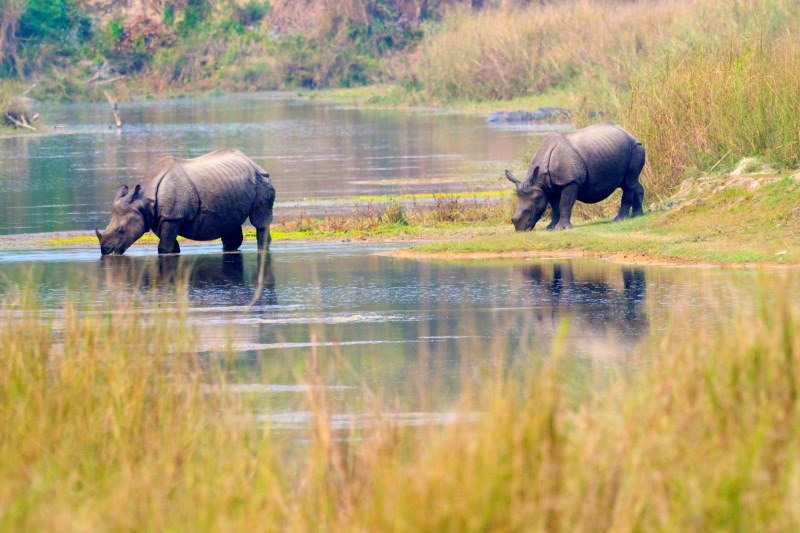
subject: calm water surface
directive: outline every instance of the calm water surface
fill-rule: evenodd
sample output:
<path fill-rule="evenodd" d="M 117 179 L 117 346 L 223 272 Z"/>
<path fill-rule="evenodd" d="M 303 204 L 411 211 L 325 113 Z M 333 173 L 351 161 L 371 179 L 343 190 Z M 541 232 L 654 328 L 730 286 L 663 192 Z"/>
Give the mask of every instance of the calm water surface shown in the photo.
<path fill-rule="evenodd" d="M 23 136 L 0 139 L 0 235 L 66 230 L 89 230 L 106 225 L 114 192 L 121 183 L 132 185 L 142 178 L 147 168 L 163 156 L 194 157 L 220 147 L 239 147 L 270 173 L 278 193 L 276 212 L 279 216 L 303 211 L 311 214 L 327 207 L 321 200 L 362 195 L 475 190 L 502 183 L 501 170 L 518 160 L 532 142 L 536 144 L 548 128 L 490 126 L 479 116 L 349 108 L 268 93 L 140 102 L 123 104 L 125 127 L 120 131 L 109 129 L 110 112 L 106 103 L 42 107 L 42 115 L 48 124 L 67 126 L 53 135 Z"/>
<path fill-rule="evenodd" d="M 588 373 L 617 364 L 638 364 L 635 356 L 649 333 L 675 326 L 688 334 L 705 334 L 693 324 L 715 325 L 729 320 L 736 310 L 756 309 L 763 277 L 774 277 L 793 291 L 800 281 L 793 272 L 779 271 L 767 274 L 744 270 L 632 267 L 594 261 L 534 260 L 491 262 L 416 261 L 379 255 L 393 245 L 277 243 L 266 259 L 263 291 L 254 301 L 260 260 L 251 245 L 235 255 L 219 253 L 217 244 L 188 247 L 181 256 L 157 257 L 152 249 L 134 248 L 131 255 L 99 259 L 95 250 L 0 252 L 0 292 L 31 276 L 41 289 L 42 300 L 57 316 L 66 294 L 76 295 L 87 312 L 104 308 L 107 298 L 133 304 L 143 313 L 151 312 L 155 301 L 189 308 L 189 324 L 196 329 L 201 348 L 212 365 L 220 353 L 229 353 L 230 380 L 239 391 L 264 399 L 258 416 L 276 427 L 305 428 L 310 418 L 303 384 L 312 358 L 329 395 L 335 423 L 343 428 L 369 421 L 372 411 L 365 391 L 379 391 L 400 424 L 447 423 L 447 412 L 467 377 L 497 361 L 527 365 L 539 357 L 546 357 L 564 322 L 570 325 L 562 340 L 577 383 Z M 176 280 L 188 277 L 188 292 L 175 291 Z"/>

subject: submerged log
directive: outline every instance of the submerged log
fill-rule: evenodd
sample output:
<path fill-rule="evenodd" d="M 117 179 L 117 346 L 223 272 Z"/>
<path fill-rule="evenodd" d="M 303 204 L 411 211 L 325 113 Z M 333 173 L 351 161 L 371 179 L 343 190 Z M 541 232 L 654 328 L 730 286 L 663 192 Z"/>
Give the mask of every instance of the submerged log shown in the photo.
<path fill-rule="evenodd" d="M 20 96 L 11 99 L 4 105 L 3 112 L 4 117 L 8 123 L 14 126 L 29 129 L 36 132 L 36 128 L 32 124 L 36 122 L 40 117 L 39 113 L 32 110 L 35 100 L 24 96 Z"/>

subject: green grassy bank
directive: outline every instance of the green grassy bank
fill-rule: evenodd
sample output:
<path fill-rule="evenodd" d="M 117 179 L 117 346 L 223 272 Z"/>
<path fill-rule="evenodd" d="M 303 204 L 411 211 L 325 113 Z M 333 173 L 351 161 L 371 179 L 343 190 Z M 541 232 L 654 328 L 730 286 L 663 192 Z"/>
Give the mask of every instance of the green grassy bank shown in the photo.
<path fill-rule="evenodd" d="M 618 200 L 612 198 L 590 209 L 579 204 L 572 231 L 546 232 L 547 213 L 534 232 L 516 233 L 509 221 L 516 201 L 510 191 L 435 196 L 433 205 L 419 204 L 412 199 L 375 198 L 359 204 L 352 214 L 321 217 L 302 216 L 284 220 L 280 216 L 272 226 L 273 246 L 278 249 L 282 240 L 335 240 L 409 241 L 410 248 L 397 253 L 412 257 L 492 257 L 553 254 L 583 255 L 636 263 L 654 262 L 729 265 L 769 264 L 800 265 L 800 183 L 798 175 L 761 168 L 757 164 L 753 173 L 704 175 L 685 181 L 679 194 L 652 204 L 655 210 L 641 217 L 621 222 L 612 222 Z M 34 237 L 4 243 L 4 248 L 43 248 L 97 245 L 93 234 Z M 158 242 L 154 235 L 148 233 L 135 246 L 153 246 Z M 245 239 L 255 241 L 254 230 L 245 230 Z"/>
<path fill-rule="evenodd" d="M 723 264 L 756 264 L 761 263 L 800 264 L 800 216 L 796 207 L 800 204 L 800 184 L 796 178 L 788 177 L 755 189 L 734 187 L 709 195 L 701 195 L 678 204 L 668 211 L 659 211 L 622 222 L 614 222 L 609 219 L 593 220 L 576 226 L 573 230 L 557 232 L 537 231 L 519 234 L 511 232 L 508 228 L 467 239 L 426 243 L 413 248 L 420 254 L 481 254 L 486 255 L 556 253 L 574 253 L 647 263 L 652 261 Z"/>

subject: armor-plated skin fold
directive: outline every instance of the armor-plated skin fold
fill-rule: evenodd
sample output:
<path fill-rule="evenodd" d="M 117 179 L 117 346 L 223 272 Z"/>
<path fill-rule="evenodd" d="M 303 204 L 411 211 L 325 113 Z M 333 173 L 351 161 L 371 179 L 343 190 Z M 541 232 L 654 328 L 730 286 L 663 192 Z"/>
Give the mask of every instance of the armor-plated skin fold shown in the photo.
<path fill-rule="evenodd" d="M 118 189 L 112 208 L 112 218 L 104 233 L 97 232 L 103 255 L 114 253 L 121 254 L 147 231 L 152 230 L 159 238 L 158 253 L 180 253 L 177 236 L 195 240 L 210 240 L 221 238 L 224 251 L 237 250 L 243 241 L 241 225 L 249 218 L 256 230 L 259 249 L 267 249 L 271 240 L 269 229 L 275 197 L 275 190 L 267 173 L 243 153 L 235 149 L 221 149 L 193 159 L 163 158 L 149 171 L 145 180 L 131 191 L 124 185 Z"/>
<path fill-rule="evenodd" d="M 594 203 L 604 200 L 618 188 L 623 191 L 619 213 L 615 220 L 643 214 L 644 189 L 639 182 L 639 177 L 645 162 L 645 152 L 641 143 L 621 127 L 611 123 L 604 123 L 567 133 L 553 133 L 546 138 L 534 156 L 523 180 L 516 179 L 510 172 L 506 171 L 507 178 L 515 184 L 519 200 L 517 211 L 511 220 L 517 231 L 532 230 L 549 204 L 552 208 L 553 218 L 547 229 L 566 229 L 571 227 L 571 212 L 576 200 L 586 203 Z"/>

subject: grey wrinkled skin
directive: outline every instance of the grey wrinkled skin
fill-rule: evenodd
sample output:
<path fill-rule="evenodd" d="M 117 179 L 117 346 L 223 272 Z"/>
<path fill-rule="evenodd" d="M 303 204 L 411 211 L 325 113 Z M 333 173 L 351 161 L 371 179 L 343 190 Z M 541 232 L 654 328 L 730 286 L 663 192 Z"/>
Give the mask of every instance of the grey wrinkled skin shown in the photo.
<path fill-rule="evenodd" d="M 506 177 L 515 184 L 518 198 L 518 207 L 511 221 L 517 231 L 532 231 L 549 204 L 552 210 L 552 220 L 547 230 L 571 228 L 571 213 L 575 202 L 596 203 L 605 199 L 618 188 L 622 189 L 621 205 L 615 221 L 643 214 L 644 189 L 639 182 L 639 176 L 645 163 L 645 152 L 641 143 L 621 127 L 611 123 L 604 123 L 567 133 L 554 133 L 548 136 L 534 156 L 524 179 L 518 180 L 506 169 Z"/>
<path fill-rule="evenodd" d="M 236 251 L 243 241 L 242 224 L 249 218 L 256 230 L 259 249 L 268 249 L 271 239 L 269 228 L 272 221 L 275 190 L 267 173 L 243 153 L 235 149 L 221 149 L 193 159 L 163 158 L 148 172 L 146 179 L 130 190 L 126 184 L 118 189 L 113 202 L 111 220 L 103 232 L 96 231 L 102 255 L 122 254 L 150 229 L 159 237 L 158 253 L 180 253 L 177 236 L 195 240 L 207 240 L 222 239 L 223 251 Z"/>

